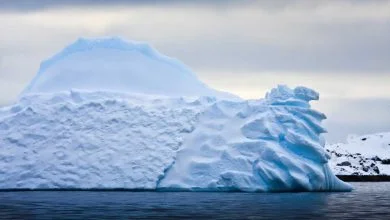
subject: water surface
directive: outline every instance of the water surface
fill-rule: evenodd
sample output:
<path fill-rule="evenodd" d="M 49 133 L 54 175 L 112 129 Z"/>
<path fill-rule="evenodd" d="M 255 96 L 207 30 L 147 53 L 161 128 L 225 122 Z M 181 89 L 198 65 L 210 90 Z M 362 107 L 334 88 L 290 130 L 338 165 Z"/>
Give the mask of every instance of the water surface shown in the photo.
<path fill-rule="evenodd" d="M 16 192 L 0 192 L 0 218 L 5 219 L 17 218 L 30 219 L 74 219 L 78 218 L 135 219 L 153 219 L 168 218 L 225 219 L 317 219 L 358 219 L 390 219 L 390 183 L 381 183 L 357 183 L 353 184 L 355 188 L 354 192 L 340 193 L 202 193 L 180 192 L 130 192 L 126 191 L 108 192 L 80 191 L 38 191 Z"/>

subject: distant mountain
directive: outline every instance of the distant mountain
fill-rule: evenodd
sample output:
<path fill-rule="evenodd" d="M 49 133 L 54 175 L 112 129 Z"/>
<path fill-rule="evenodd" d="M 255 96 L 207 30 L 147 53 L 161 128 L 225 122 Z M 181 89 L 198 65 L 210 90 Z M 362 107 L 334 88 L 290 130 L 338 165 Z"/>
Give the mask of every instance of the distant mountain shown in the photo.
<path fill-rule="evenodd" d="M 359 136 L 349 136 L 346 143 L 329 144 L 325 146 L 327 151 L 331 156 L 329 164 L 336 175 L 390 175 L 390 132 L 385 133 L 381 133 Z"/>

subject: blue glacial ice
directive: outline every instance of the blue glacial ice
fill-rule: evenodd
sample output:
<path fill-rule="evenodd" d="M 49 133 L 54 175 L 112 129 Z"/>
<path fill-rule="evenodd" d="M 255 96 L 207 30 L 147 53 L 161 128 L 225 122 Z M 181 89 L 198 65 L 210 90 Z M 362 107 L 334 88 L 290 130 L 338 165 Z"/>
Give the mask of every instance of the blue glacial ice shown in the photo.
<path fill-rule="evenodd" d="M 67 47 L 61 52 L 41 64 L 40 70 L 15 103 L 0 109 L 0 189 L 8 189 L 111 188 L 162 190 L 271 192 L 286 191 L 350 191 L 352 186 L 337 179 L 328 166 L 329 157 L 326 152 L 321 134 L 325 132 L 321 125 L 325 115 L 311 108 L 309 102 L 320 98 L 318 93 L 303 86 L 291 89 L 286 86 L 279 86 L 271 90 L 264 99 L 252 100 L 243 100 L 233 95 L 215 90 L 202 83 L 188 67 L 176 60 L 162 55 L 146 44 L 125 41 L 118 38 L 81 39 Z"/>

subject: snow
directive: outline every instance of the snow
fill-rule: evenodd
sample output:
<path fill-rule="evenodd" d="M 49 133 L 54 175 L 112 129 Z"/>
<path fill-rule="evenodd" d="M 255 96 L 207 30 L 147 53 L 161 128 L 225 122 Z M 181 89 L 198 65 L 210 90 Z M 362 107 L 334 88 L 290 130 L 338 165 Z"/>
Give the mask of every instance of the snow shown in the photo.
<path fill-rule="evenodd" d="M 346 143 L 328 144 L 326 147 L 327 151 L 333 156 L 330 161 L 330 165 L 335 173 L 341 175 L 390 175 L 390 133 L 379 133 L 361 136 L 351 135 L 349 136 Z"/>
<path fill-rule="evenodd" d="M 176 96 L 217 96 L 221 98 L 232 99 L 239 99 L 238 97 L 224 92 L 220 92 L 210 88 L 199 80 L 193 72 L 186 66 L 177 60 L 163 55 L 158 52 L 148 44 L 135 42 L 126 41 L 116 37 L 111 38 L 89 39 L 81 38 L 41 64 L 39 71 L 23 92 L 22 95 L 34 93 L 51 93 L 55 92 L 68 91 L 72 89 L 79 89 L 91 91 L 108 91 L 128 93 L 137 93 Z"/>
<path fill-rule="evenodd" d="M 180 63 L 157 53 L 148 46 L 126 42 L 117 38 L 106 38 L 94 40 L 81 39 L 65 49 L 60 53 L 42 64 L 39 72 L 17 102 L 10 106 L 0 108 L 0 189 L 7 189 L 110 188 L 161 190 L 218 191 L 276 192 L 281 191 L 350 191 L 351 187 L 334 176 L 328 164 L 329 156 L 325 150 L 321 134 L 326 131 L 320 126 L 325 115 L 310 108 L 309 100 L 318 100 L 320 94 L 303 86 L 291 89 L 286 86 L 279 86 L 271 90 L 264 99 L 252 100 L 241 100 L 232 95 L 213 90 L 202 83 Z"/>

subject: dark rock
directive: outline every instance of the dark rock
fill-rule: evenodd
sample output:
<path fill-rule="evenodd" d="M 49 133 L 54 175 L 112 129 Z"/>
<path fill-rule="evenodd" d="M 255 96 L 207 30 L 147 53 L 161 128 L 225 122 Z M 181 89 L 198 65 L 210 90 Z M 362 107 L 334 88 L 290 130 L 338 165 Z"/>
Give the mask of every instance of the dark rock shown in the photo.
<path fill-rule="evenodd" d="M 363 168 L 362 168 L 364 172 L 368 172 L 369 168 L 368 166 L 363 166 Z"/>
<path fill-rule="evenodd" d="M 367 138 L 363 138 L 360 140 L 364 141 L 368 139 Z"/>
<path fill-rule="evenodd" d="M 379 168 L 376 166 L 374 168 L 373 166 L 373 171 L 378 174 L 380 174 Z"/>
<path fill-rule="evenodd" d="M 376 157 L 370 158 L 374 161 L 381 161 L 383 160 L 378 157 L 379 156 L 374 156 Z"/>
<path fill-rule="evenodd" d="M 390 163 L 390 159 L 384 159 L 380 162 L 383 164 L 389 165 Z"/>
<path fill-rule="evenodd" d="M 337 166 L 351 166 L 351 163 L 348 161 L 344 161 L 344 162 L 337 164 Z"/>

